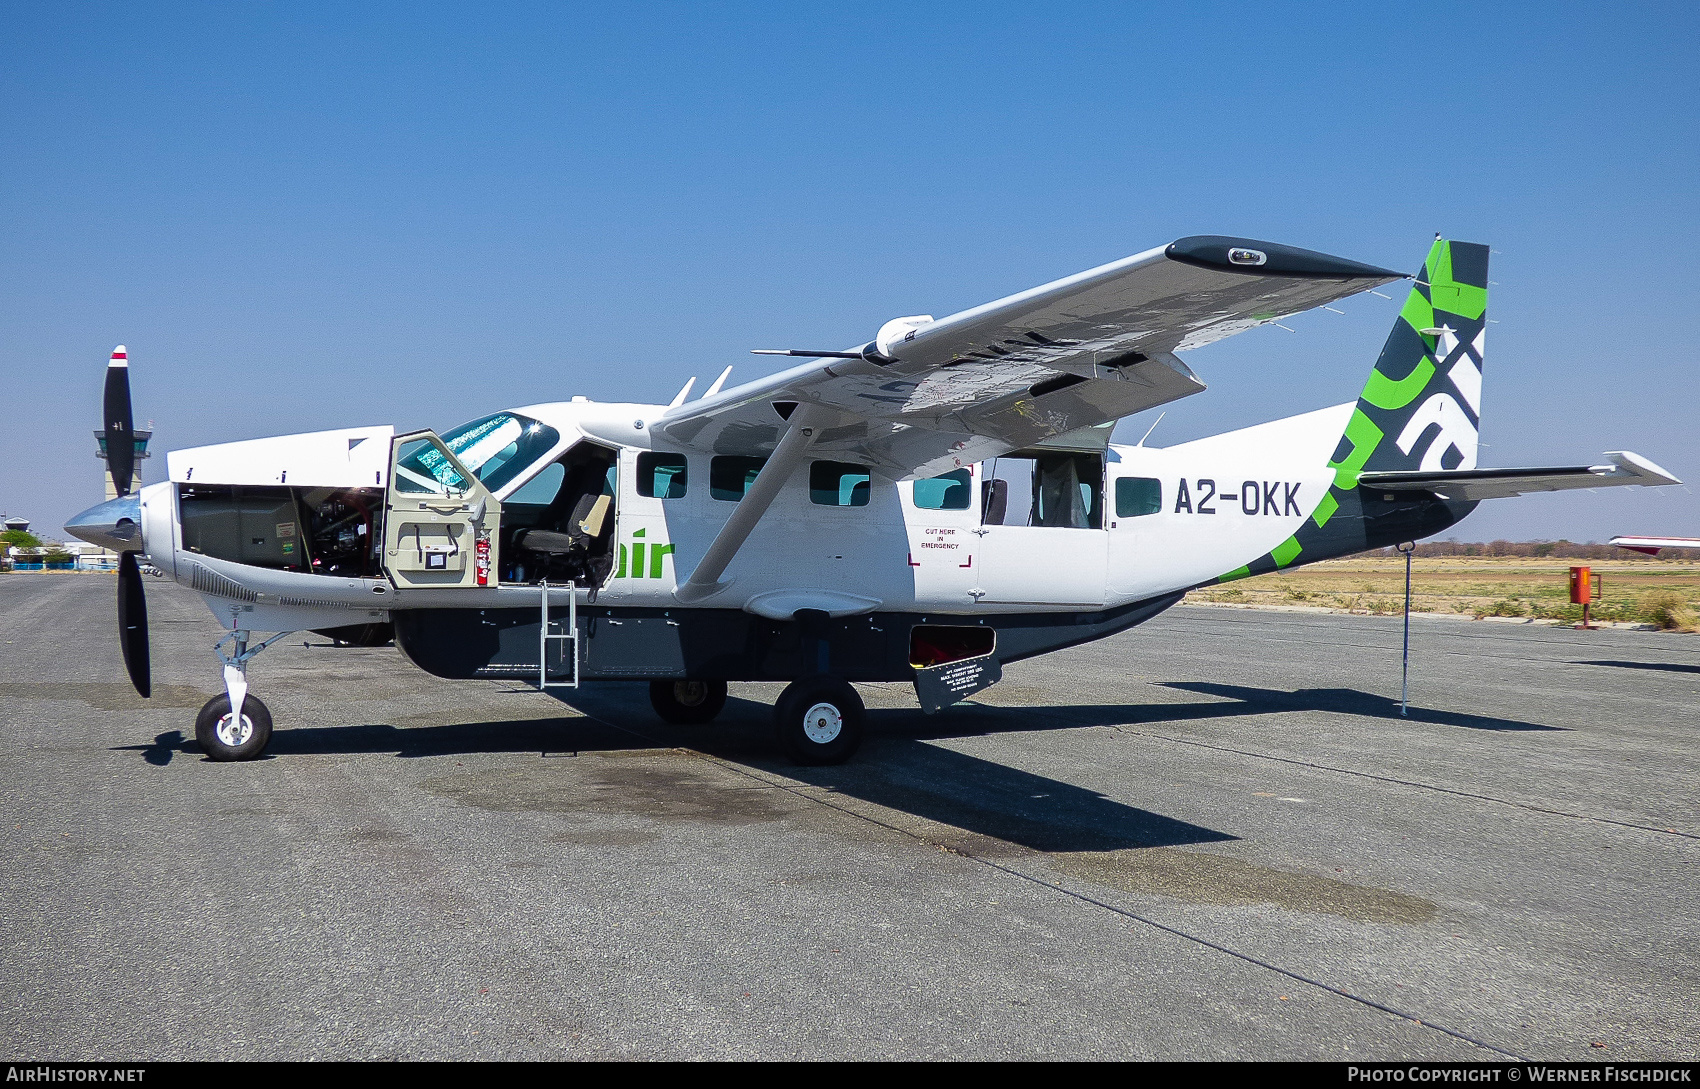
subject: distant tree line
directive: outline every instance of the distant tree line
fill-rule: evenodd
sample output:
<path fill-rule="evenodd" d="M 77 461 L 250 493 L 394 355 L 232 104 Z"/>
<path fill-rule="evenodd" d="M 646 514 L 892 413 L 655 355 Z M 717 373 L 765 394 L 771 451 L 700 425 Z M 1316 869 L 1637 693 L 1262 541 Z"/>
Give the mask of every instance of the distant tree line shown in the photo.
<path fill-rule="evenodd" d="M 1497 557 L 1587 559 L 1599 560 L 1618 559 L 1657 559 L 1663 561 L 1693 560 L 1693 553 L 1682 550 L 1665 550 L 1656 558 L 1608 544 L 1574 542 L 1562 540 L 1519 542 L 1500 540 L 1483 543 L 1460 542 L 1455 540 L 1418 542 L 1414 554 L 1417 558 L 1432 557 Z M 1398 556 L 1396 549 L 1387 548 L 1366 553 L 1381 556 Z"/>

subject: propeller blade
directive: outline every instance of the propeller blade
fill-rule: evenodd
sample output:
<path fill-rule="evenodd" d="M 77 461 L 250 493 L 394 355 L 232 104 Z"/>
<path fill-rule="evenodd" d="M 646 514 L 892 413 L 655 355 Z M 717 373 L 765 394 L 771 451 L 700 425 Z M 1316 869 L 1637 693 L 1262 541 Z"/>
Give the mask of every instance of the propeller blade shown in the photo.
<path fill-rule="evenodd" d="M 126 668 L 135 690 L 144 698 L 151 697 L 151 669 L 146 605 L 142 579 L 135 553 L 126 551 L 120 556 L 117 609 L 121 647 Z"/>
<path fill-rule="evenodd" d="M 129 495 L 134 473 L 134 445 L 132 412 L 126 348 L 120 344 L 111 355 L 105 381 L 103 422 L 106 436 L 107 463 L 118 497 Z"/>

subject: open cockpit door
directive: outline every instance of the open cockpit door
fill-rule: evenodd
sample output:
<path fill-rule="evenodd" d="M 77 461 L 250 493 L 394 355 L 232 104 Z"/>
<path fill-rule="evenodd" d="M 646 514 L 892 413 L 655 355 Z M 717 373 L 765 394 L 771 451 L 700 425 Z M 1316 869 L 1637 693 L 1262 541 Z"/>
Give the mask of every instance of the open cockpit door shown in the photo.
<path fill-rule="evenodd" d="M 467 469 L 434 432 L 424 431 L 395 436 L 392 445 L 384 534 L 384 568 L 400 589 L 495 586 L 499 544 L 495 531 L 500 519 L 500 504 L 474 473 Z"/>

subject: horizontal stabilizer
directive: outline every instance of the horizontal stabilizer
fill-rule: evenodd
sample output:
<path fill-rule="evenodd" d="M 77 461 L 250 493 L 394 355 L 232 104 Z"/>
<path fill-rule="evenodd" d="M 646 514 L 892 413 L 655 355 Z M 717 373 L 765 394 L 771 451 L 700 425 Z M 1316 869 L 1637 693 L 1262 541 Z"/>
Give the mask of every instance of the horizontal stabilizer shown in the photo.
<path fill-rule="evenodd" d="M 1413 471 L 1365 472 L 1359 476 L 1359 486 L 1369 491 L 1398 492 L 1430 492 L 1450 500 L 1476 500 L 1511 497 L 1532 492 L 1555 491 L 1625 485 L 1654 486 L 1681 484 L 1679 480 L 1655 464 L 1635 454 L 1626 452 L 1608 452 L 1609 465 L 1519 469 L 1479 469 L 1429 472 Z"/>

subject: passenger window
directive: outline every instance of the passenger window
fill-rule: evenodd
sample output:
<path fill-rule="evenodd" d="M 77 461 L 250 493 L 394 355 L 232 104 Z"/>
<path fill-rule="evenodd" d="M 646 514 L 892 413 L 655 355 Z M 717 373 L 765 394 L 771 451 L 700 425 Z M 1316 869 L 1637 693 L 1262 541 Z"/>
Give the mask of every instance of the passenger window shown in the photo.
<path fill-rule="evenodd" d="M 638 494 L 645 497 L 664 499 L 682 499 L 686 493 L 688 472 L 686 459 L 683 455 L 664 453 L 640 453 L 637 460 L 637 484 Z"/>
<path fill-rule="evenodd" d="M 866 506 L 870 502 L 871 480 L 868 468 L 860 465 L 816 460 L 810 466 L 810 496 L 814 504 L 831 506 Z"/>
<path fill-rule="evenodd" d="M 971 504 L 971 472 L 967 469 L 959 469 L 936 477 L 916 480 L 913 484 L 914 505 L 919 509 L 936 510 L 968 510 Z"/>
<path fill-rule="evenodd" d="M 1115 499 L 1117 516 L 1122 518 L 1135 517 L 1159 513 L 1162 509 L 1162 488 L 1160 480 L 1147 478 L 1120 478 L 1115 481 Z"/>
<path fill-rule="evenodd" d="M 714 457 L 710 464 L 710 494 L 713 499 L 732 501 L 741 500 L 765 463 L 765 458 L 726 455 Z"/>

